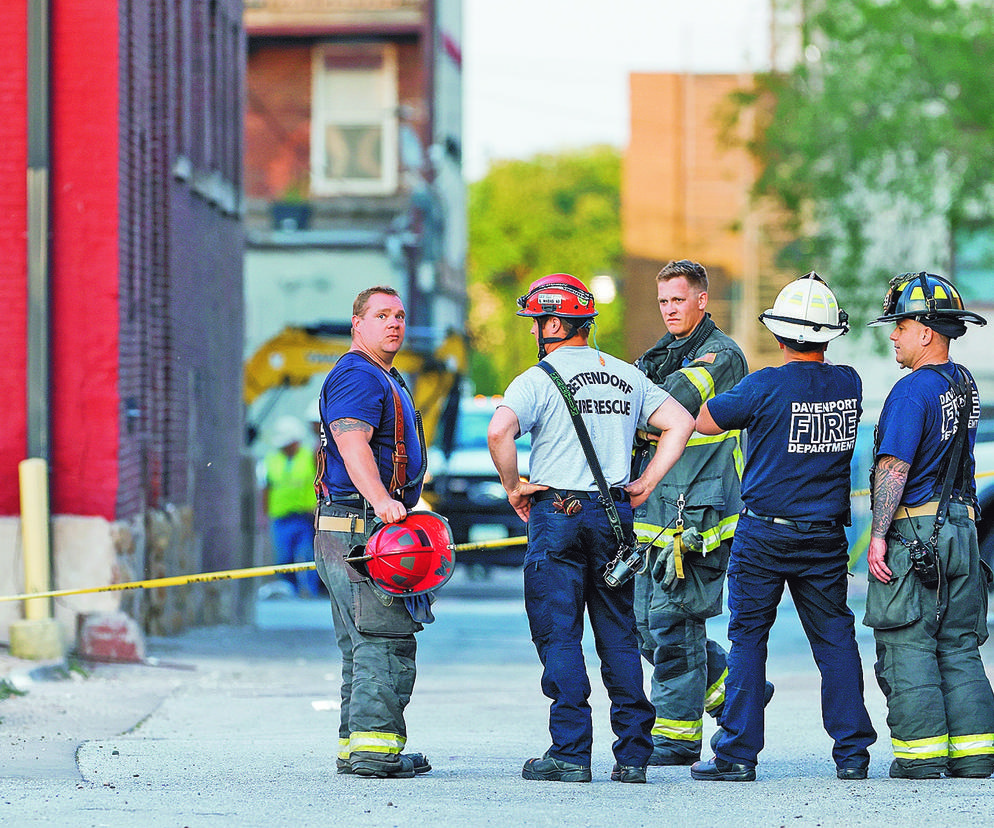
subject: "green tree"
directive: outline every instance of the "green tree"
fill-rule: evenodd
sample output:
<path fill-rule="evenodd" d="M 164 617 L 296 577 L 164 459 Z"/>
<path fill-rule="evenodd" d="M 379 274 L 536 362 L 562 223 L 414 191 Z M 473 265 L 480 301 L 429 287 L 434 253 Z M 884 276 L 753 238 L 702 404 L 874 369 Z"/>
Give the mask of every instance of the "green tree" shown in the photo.
<path fill-rule="evenodd" d="M 994 23 L 993 0 L 778 0 L 778 7 L 800 11 L 803 58 L 791 72 L 761 75 L 754 88 L 738 96 L 738 116 L 745 107 L 757 115 L 758 135 L 751 147 L 762 167 L 754 192 L 785 207 L 789 226 L 798 240 L 781 251 L 781 265 L 794 270 L 823 269 L 859 323 L 875 315 L 889 277 L 906 270 L 933 269 L 949 274 L 954 263 L 956 230 L 968 222 L 989 222 L 994 214 Z"/>
<path fill-rule="evenodd" d="M 470 304 L 469 325 L 476 355 L 471 373 L 479 393 L 500 393 L 514 376 L 536 361 L 535 345 L 526 320 L 515 317 L 516 301 L 535 279 L 556 272 L 569 272 L 590 286 L 593 276 L 618 273 L 621 259 L 620 213 L 620 153 L 612 147 L 594 147 L 587 150 L 495 163 L 484 178 L 469 187 L 469 251 L 467 271 Z M 620 294 L 613 302 L 598 305 L 596 341 L 606 352 L 623 354 L 622 305 Z"/>

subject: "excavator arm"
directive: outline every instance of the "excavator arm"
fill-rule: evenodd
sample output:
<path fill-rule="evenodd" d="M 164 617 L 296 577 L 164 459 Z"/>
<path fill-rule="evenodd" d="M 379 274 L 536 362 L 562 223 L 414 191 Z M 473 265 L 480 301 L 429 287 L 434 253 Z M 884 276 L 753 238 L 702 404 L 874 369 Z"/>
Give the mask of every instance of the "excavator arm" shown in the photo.
<path fill-rule="evenodd" d="M 244 401 L 247 406 L 255 402 L 265 393 L 287 387 L 305 386 L 315 375 L 325 375 L 352 345 L 349 324 L 326 323 L 318 325 L 285 328 L 257 349 L 246 361 L 244 371 Z M 449 408 L 449 397 L 459 394 L 459 381 L 468 368 L 468 344 L 464 334 L 451 331 L 433 353 L 424 353 L 404 348 L 396 355 L 393 365 L 408 379 L 416 407 L 422 412 L 426 441 L 431 444 L 439 424 Z M 254 423 L 249 433 L 257 430 L 261 423 Z"/>

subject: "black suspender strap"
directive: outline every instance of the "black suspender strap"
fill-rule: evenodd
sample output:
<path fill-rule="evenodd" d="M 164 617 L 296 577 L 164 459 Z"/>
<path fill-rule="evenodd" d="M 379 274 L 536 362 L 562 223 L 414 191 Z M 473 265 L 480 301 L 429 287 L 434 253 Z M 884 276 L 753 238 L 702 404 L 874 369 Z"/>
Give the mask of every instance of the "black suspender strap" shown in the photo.
<path fill-rule="evenodd" d="M 543 360 L 536 364 L 548 374 L 565 400 L 567 408 L 578 436 L 588 464 L 597 484 L 600 494 L 599 501 L 607 513 L 613 531 L 620 546 L 625 546 L 625 539 L 619 515 L 592 444 L 588 431 L 583 421 L 576 403 L 569 388 L 559 373 L 549 364 Z"/>
<path fill-rule="evenodd" d="M 965 370 L 957 365 L 955 367 L 959 375 L 958 383 L 936 367 L 931 365 L 921 366 L 934 371 L 947 380 L 956 393 L 956 403 L 958 412 L 957 429 L 952 441 L 943 458 L 944 478 L 937 508 L 935 526 L 932 538 L 933 544 L 945 522 L 954 482 L 960 481 L 961 490 L 965 483 L 965 464 L 961 462 L 968 437 L 970 415 L 973 402 L 972 385 Z"/>

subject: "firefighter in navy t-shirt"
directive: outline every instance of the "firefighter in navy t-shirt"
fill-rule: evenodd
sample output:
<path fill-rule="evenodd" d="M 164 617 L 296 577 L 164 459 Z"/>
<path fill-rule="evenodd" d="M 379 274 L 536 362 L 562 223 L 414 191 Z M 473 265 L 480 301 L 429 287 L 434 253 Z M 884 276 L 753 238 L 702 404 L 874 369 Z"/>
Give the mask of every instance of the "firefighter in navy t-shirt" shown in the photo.
<path fill-rule="evenodd" d="M 994 698 L 978 648 L 988 637 L 986 620 L 988 571 L 980 559 L 977 538 L 973 447 L 980 410 L 976 386 L 966 369 L 949 361 L 949 340 L 966 333 L 965 320 L 985 325 L 983 318 L 965 309 L 956 287 L 941 277 L 923 272 L 895 277 L 885 300 L 884 314 L 871 324 L 895 323 L 891 336 L 898 364 L 912 371 L 895 385 L 885 402 L 878 425 L 872 481 L 873 522 L 868 557 L 869 578 L 864 623 L 874 628 L 877 657 L 874 673 L 886 698 L 894 759 L 889 772 L 893 778 L 929 779 L 947 776 L 985 778 L 994 771 Z M 929 550 L 935 565 L 916 574 L 911 547 Z M 961 417 L 967 433 L 956 441 Z M 948 465 L 949 494 L 942 503 Z M 952 453 L 958 448 L 959 458 L 954 467 Z"/>
<path fill-rule="evenodd" d="M 366 545 L 373 531 L 374 517 L 385 524 L 401 523 L 418 502 L 422 478 L 413 472 L 423 466 L 424 451 L 418 437 L 415 407 L 392 362 L 405 341 L 406 311 L 396 290 L 386 285 L 361 290 L 353 304 L 352 345 L 326 377 L 319 399 L 322 428 L 317 484 L 320 490 L 315 545 L 315 567 L 329 591 L 336 638 L 342 657 L 342 699 L 336 772 L 366 777 L 409 778 L 432 770 L 427 758 L 419 753 L 401 753 L 408 740 L 404 712 L 411 698 L 416 678 L 416 633 L 422 629 L 402 600 L 383 596 L 346 560 L 355 548 Z M 397 405 L 406 440 L 399 441 Z"/>
<path fill-rule="evenodd" d="M 742 484 L 743 508 L 733 541 L 728 572 L 729 639 L 728 672 L 721 736 L 715 745 L 715 758 L 693 764 L 690 775 L 697 780 L 755 781 L 758 755 L 764 744 L 764 693 L 768 638 L 786 582 L 821 674 L 823 724 L 834 743 L 833 756 L 839 779 L 866 779 L 870 746 L 877 739 L 864 704 L 862 669 L 855 638 L 854 617 L 847 604 L 847 545 L 844 529 L 850 517 L 849 490 L 850 466 L 861 409 L 861 382 L 854 368 L 825 363 L 826 342 L 848 331 L 846 319 L 829 287 L 813 272 L 787 285 L 760 319 L 779 341 L 785 364 L 751 373 L 732 389 L 703 404 L 696 430 L 709 435 L 736 428 L 747 430 L 747 452 Z"/>

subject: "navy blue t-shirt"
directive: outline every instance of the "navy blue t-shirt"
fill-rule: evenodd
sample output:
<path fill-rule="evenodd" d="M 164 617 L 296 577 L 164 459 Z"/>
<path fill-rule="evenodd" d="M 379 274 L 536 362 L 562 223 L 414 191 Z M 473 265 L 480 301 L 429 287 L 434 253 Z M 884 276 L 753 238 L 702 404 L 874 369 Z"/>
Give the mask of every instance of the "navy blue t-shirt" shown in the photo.
<path fill-rule="evenodd" d="M 326 432 L 326 424 L 345 418 L 358 419 L 374 427 L 370 443 L 384 486 L 389 487 L 393 472 L 393 452 L 395 448 L 395 407 L 391 385 L 397 387 L 402 404 L 406 447 L 408 456 L 407 475 L 409 480 L 416 476 L 422 465 L 422 453 L 416 425 L 414 404 L 410 396 L 395 379 L 357 353 L 349 352 L 341 357 L 326 378 L 320 394 L 319 405 L 322 421 L 322 443 L 325 448 L 327 461 L 323 479 L 333 497 L 355 494 L 357 490 L 349 477 L 334 439 Z M 410 509 L 416 504 L 420 495 L 420 485 L 406 490 L 403 496 L 403 504 Z"/>
<path fill-rule="evenodd" d="M 745 377 L 733 388 L 708 401 L 708 409 L 716 424 L 724 429 L 747 429 L 746 457 L 741 496 L 747 507 L 758 514 L 804 521 L 850 520 L 850 466 L 861 412 L 862 389 L 860 379 L 854 368 L 819 362 L 793 361 L 778 367 L 762 369 Z"/>
<path fill-rule="evenodd" d="M 919 368 L 897 382 L 885 401 L 878 424 L 879 445 L 876 450 L 876 457 L 890 455 L 908 463 L 910 467 L 902 502 L 910 506 L 916 506 L 934 499 L 943 482 L 938 479 L 941 460 L 956 430 L 957 420 L 954 391 L 947 380 L 933 369 Z M 971 376 L 973 387 L 973 405 L 969 422 L 968 443 L 969 455 L 966 459 L 966 497 L 973 497 L 975 493 L 973 452 L 980 413 L 980 400 Z M 958 382 L 959 375 L 952 361 L 937 367 L 947 376 Z"/>

